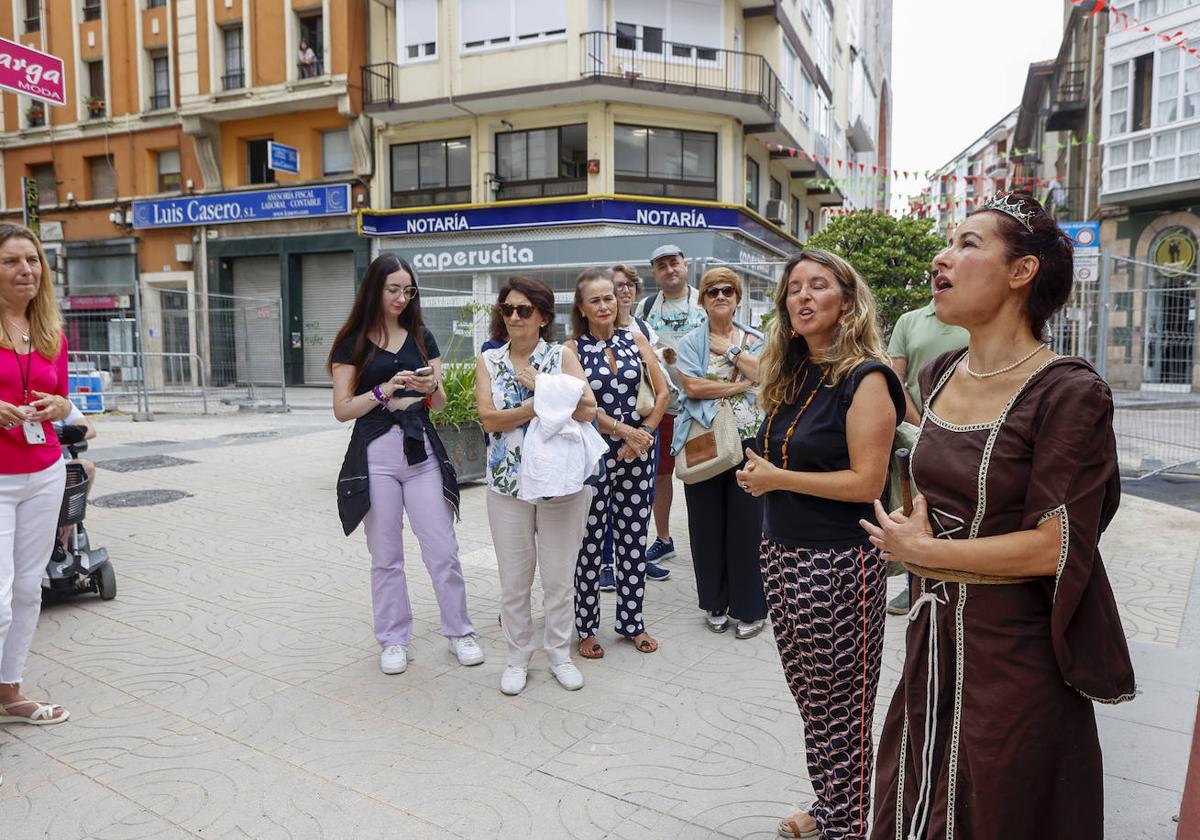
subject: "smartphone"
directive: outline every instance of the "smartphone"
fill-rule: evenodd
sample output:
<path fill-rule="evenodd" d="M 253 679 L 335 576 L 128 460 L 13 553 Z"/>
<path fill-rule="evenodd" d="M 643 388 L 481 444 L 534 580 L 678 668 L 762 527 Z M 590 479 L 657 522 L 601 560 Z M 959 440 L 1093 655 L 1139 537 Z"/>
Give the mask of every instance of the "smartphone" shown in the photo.
<path fill-rule="evenodd" d="M 419 376 L 427 376 L 433 374 L 433 369 L 430 365 L 416 369 L 413 373 L 414 375 Z"/>

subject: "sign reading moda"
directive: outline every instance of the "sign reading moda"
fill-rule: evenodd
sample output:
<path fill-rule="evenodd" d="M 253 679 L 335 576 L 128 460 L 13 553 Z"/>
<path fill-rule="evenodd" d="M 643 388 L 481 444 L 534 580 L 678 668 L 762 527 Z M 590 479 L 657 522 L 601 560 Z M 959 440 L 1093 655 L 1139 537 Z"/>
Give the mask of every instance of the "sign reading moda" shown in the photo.
<path fill-rule="evenodd" d="M 349 184 L 329 185 L 188 196 L 181 198 L 133 202 L 133 227 L 139 229 L 200 225 L 209 225 L 291 218 L 350 214 L 351 189 Z"/>
<path fill-rule="evenodd" d="M 710 202 L 679 202 L 606 196 L 593 196 L 584 198 L 540 200 L 473 206 L 439 210 L 361 211 L 360 230 L 364 235 L 396 237 L 508 229 L 602 224 L 607 223 L 648 227 L 735 231 L 751 238 L 781 253 L 790 253 L 796 249 L 797 243 L 758 221 L 741 207 Z"/>
<path fill-rule="evenodd" d="M 0 87 L 55 105 L 66 105 L 64 61 L 57 57 L 0 37 Z"/>

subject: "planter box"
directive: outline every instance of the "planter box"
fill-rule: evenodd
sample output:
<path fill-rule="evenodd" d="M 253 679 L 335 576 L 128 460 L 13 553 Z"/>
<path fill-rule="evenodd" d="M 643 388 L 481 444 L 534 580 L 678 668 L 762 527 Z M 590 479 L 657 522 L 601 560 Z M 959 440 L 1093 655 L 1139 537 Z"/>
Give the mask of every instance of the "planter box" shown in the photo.
<path fill-rule="evenodd" d="M 459 482 L 472 482 L 484 480 L 486 473 L 486 443 L 482 429 L 477 423 L 463 426 L 438 426 L 437 431 L 445 447 L 448 456 L 456 471 Z"/>

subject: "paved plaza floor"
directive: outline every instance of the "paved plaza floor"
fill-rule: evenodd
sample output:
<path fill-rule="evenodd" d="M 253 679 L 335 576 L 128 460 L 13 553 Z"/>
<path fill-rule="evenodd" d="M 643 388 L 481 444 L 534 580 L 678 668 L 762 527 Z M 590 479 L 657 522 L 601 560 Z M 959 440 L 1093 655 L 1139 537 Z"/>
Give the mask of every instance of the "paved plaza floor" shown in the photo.
<path fill-rule="evenodd" d="M 498 620 L 499 589 L 480 485 L 465 488 L 459 538 L 471 609 L 488 660 L 474 669 L 458 666 L 440 635 L 433 592 L 410 539 L 409 582 L 417 619 L 411 665 L 404 675 L 382 676 L 371 625 L 368 558 L 361 533 L 342 537 L 332 490 L 350 430 L 332 421 L 326 390 L 287 415 L 160 416 L 152 424 L 102 417 L 91 455 L 101 466 L 93 500 L 125 491 L 179 490 L 187 497 L 151 507 L 90 507 L 87 521 L 94 543 L 109 548 L 120 592 L 110 603 L 92 596 L 44 608 L 27 671 L 27 692 L 68 705 L 72 720 L 55 727 L 0 726 L 0 839 L 153 838 L 503 838 L 623 838 L 770 838 L 778 819 L 809 796 L 800 718 L 786 687 L 769 630 L 751 641 L 708 632 L 696 607 L 681 492 L 672 524 L 679 551 L 669 582 L 648 584 L 645 614 L 662 648 L 648 656 L 604 632 L 608 655 L 596 663 L 577 658 L 588 684 L 573 694 L 557 686 L 539 653 L 524 694 L 509 698 L 497 691 L 505 650 Z M 1200 585 L 1193 571 L 1200 552 L 1200 512 L 1128 493 L 1103 546 L 1138 668 L 1141 696 L 1129 705 L 1096 707 L 1105 754 L 1108 837 L 1173 840 L 1200 684 Z M 896 683 L 906 620 L 889 616 L 876 729 Z M 170 466 L 116 472 L 102 462 L 158 455 L 183 460 Z"/>

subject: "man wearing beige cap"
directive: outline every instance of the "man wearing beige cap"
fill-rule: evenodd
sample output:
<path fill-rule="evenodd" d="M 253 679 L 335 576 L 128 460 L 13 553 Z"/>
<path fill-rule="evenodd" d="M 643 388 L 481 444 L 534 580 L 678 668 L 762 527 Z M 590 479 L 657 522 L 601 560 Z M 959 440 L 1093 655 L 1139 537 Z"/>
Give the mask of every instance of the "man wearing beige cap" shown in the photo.
<path fill-rule="evenodd" d="M 707 317 L 699 298 L 698 290 L 689 285 L 689 267 L 683 252 L 677 245 L 667 244 L 656 248 L 650 258 L 652 273 L 661 291 L 642 300 L 635 308 L 635 312 L 654 329 L 658 336 L 660 345 L 673 351 L 682 337 L 694 329 L 705 324 Z M 670 532 L 670 512 L 673 499 L 673 476 L 674 460 L 671 451 L 675 415 L 679 411 L 677 397 L 673 395 L 666 414 L 658 427 L 658 464 L 653 507 L 657 538 L 645 554 L 648 565 L 672 558 L 676 554 Z M 667 367 L 674 385 L 681 390 L 682 384 L 672 362 Z"/>

